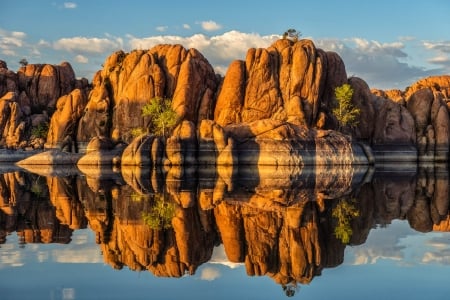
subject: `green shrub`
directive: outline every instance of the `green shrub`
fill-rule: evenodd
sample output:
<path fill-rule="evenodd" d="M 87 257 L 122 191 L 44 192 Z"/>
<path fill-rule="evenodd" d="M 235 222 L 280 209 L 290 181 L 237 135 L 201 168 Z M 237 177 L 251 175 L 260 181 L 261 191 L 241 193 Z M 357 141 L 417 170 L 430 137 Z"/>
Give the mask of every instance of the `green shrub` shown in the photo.
<path fill-rule="evenodd" d="M 172 227 L 172 220 L 175 214 L 175 207 L 174 203 L 169 202 L 165 200 L 163 195 L 157 194 L 159 195 L 155 195 L 153 205 L 149 211 L 142 214 L 143 221 L 152 229 L 157 230 L 168 229 Z"/>
<path fill-rule="evenodd" d="M 334 107 L 332 111 L 337 120 L 339 124 L 339 130 L 346 126 L 350 126 L 352 127 L 358 125 L 359 121 L 360 113 L 360 109 L 354 106 L 351 100 L 354 92 L 352 87 L 348 84 L 344 84 L 335 88 L 335 97 L 336 99 Z"/>
<path fill-rule="evenodd" d="M 178 120 L 178 116 L 176 112 L 172 108 L 171 103 L 171 99 L 156 97 L 151 99 L 149 103 L 145 104 L 142 109 L 142 114 L 144 117 L 149 116 L 151 119 L 152 126 L 151 127 L 152 132 L 156 135 L 163 136 L 167 136 L 170 131 L 177 125 Z"/>
<path fill-rule="evenodd" d="M 48 133 L 49 129 L 49 124 L 47 123 L 40 123 L 40 124 L 36 126 L 31 128 L 31 135 L 32 135 L 37 138 L 47 138 Z"/>
<path fill-rule="evenodd" d="M 137 128 L 132 128 L 130 131 L 131 136 L 134 138 L 139 137 L 137 136 L 141 136 L 141 135 L 146 133 L 146 130 L 144 128 L 140 127 L 135 127 Z"/>
<path fill-rule="evenodd" d="M 334 230 L 334 235 L 335 233 L 336 238 L 340 239 L 343 244 L 349 244 L 350 240 L 353 233 L 351 225 L 351 221 L 355 218 L 359 216 L 359 210 L 355 206 L 355 199 L 351 199 L 349 200 L 345 199 L 341 199 L 336 206 L 332 211 L 332 217 L 336 219 L 337 224 Z"/>

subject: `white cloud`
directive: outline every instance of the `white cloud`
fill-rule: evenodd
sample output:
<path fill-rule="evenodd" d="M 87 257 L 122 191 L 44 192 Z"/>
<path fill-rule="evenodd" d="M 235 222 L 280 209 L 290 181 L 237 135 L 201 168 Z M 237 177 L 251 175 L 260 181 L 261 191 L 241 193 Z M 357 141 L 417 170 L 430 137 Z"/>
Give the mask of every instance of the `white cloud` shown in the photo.
<path fill-rule="evenodd" d="M 18 39 L 23 39 L 27 36 L 26 35 L 24 32 L 21 32 L 13 31 L 12 33 L 11 31 L 11 36 Z"/>
<path fill-rule="evenodd" d="M 450 59 L 449 57 L 444 55 L 440 55 L 430 59 L 427 61 L 433 64 L 448 64 L 450 63 Z"/>
<path fill-rule="evenodd" d="M 4 30 L 0 28 L 0 50 L 2 54 L 9 56 L 17 56 L 16 50 L 20 50 L 19 49 L 24 47 L 25 43 L 26 33 L 22 32 L 14 31 L 10 31 Z"/>
<path fill-rule="evenodd" d="M 437 50 L 441 52 L 448 53 L 450 53 L 450 41 L 443 41 L 435 42 L 425 41 L 427 42 L 423 42 L 423 44 L 426 49 L 433 50 Z"/>
<path fill-rule="evenodd" d="M 210 267 L 204 267 L 201 272 L 201 276 L 200 276 L 202 280 L 211 281 L 212 281 L 220 277 L 221 274 L 220 273 L 218 269 Z"/>
<path fill-rule="evenodd" d="M 76 37 L 71 38 L 64 38 L 60 39 L 53 43 L 53 48 L 56 50 L 61 50 L 78 53 L 111 53 L 116 50 L 121 48 L 121 44 L 119 40 L 113 40 L 105 38 L 98 38 Z"/>
<path fill-rule="evenodd" d="M 167 30 L 168 28 L 168 26 L 157 26 L 155 29 L 160 32 L 163 32 Z"/>
<path fill-rule="evenodd" d="M 3 54 L 7 56 L 16 56 L 16 55 L 15 51 L 8 49 L 4 49 L 2 50 L 2 54 Z"/>
<path fill-rule="evenodd" d="M 192 28 L 191 27 L 189 24 L 183 24 L 183 28 L 188 30 Z"/>
<path fill-rule="evenodd" d="M 237 31 L 230 31 L 220 35 L 210 37 L 203 34 L 196 34 L 188 37 L 174 36 L 157 36 L 142 38 L 137 38 L 132 36 L 128 36 L 130 49 L 148 49 L 158 44 L 180 44 L 187 48 L 195 48 L 201 52 L 208 60 L 217 72 L 224 74 L 230 63 L 236 59 L 244 59 L 249 48 L 256 47 L 267 47 L 280 37 L 277 35 L 270 35 L 264 36 L 254 33 L 244 33 Z"/>
<path fill-rule="evenodd" d="M 51 44 L 48 42 L 42 39 L 40 39 L 37 45 L 43 47 L 51 47 Z"/>
<path fill-rule="evenodd" d="M 73 2 L 64 2 L 64 8 L 69 9 L 75 9 L 77 6 L 77 4 Z"/>
<path fill-rule="evenodd" d="M 404 88 L 420 78 L 435 74 L 436 70 L 428 70 L 423 66 L 419 66 L 411 65 L 405 62 L 410 57 L 405 50 L 405 46 L 402 42 L 384 43 L 357 38 L 342 40 L 324 39 L 316 41 L 316 46 L 328 51 L 335 51 L 341 56 L 345 64 L 348 76 L 354 75 L 363 78 L 371 87 L 380 88 Z"/>
<path fill-rule="evenodd" d="M 220 246 L 214 247 L 214 249 L 211 258 L 208 263 L 209 264 L 216 264 L 226 266 L 232 269 L 237 268 L 244 265 L 243 263 L 238 263 L 230 262 L 225 252 L 225 250 L 223 244 L 219 245 Z"/>
<path fill-rule="evenodd" d="M 75 61 L 79 63 L 87 64 L 89 61 L 89 60 L 86 56 L 80 55 L 76 55 L 75 57 Z"/>
<path fill-rule="evenodd" d="M 210 20 L 208 21 L 203 21 L 200 23 L 202 28 L 207 31 L 214 31 L 218 30 L 222 28 L 222 25 L 219 24 L 214 21 Z"/>

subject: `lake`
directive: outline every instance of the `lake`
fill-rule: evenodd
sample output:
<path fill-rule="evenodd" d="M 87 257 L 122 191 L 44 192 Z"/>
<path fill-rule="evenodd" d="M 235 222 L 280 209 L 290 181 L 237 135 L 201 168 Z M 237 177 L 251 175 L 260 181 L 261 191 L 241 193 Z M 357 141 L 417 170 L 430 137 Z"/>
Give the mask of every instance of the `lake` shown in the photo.
<path fill-rule="evenodd" d="M 450 292 L 450 227 L 448 165 L 382 165 L 375 167 L 307 167 L 303 168 L 239 166 L 214 169 L 203 167 L 180 169 L 152 170 L 134 167 L 120 169 L 87 167 L 83 169 L 40 166 L 30 166 L 27 170 L 2 165 L 0 179 L 0 299 L 284 299 L 290 297 L 294 299 L 448 299 Z"/>

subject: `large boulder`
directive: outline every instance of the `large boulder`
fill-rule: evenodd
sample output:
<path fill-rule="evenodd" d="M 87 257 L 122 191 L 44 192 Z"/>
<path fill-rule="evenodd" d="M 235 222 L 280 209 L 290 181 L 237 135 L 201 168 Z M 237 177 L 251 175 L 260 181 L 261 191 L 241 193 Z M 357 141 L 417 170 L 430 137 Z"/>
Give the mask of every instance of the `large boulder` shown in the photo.
<path fill-rule="evenodd" d="M 75 74 L 71 66 L 68 62 L 64 62 L 59 65 L 41 64 L 29 64 L 20 68 L 17 73 L 19 82 L 19 89 L 25 91 L 31 101 L 31 107 L 32 111 L 41 111 L 48 108 L 53 109 L 55 108 L 57 99 L 63 95 L 70 93 L 75 87 L 76 81 Z"/>
<path fill-rule="evenodd" d="M 7 68 L 7 63 L 1 60 L 0 61 L 0 97 L 2 97 L 8 92 L 16 92 L 18 89 L 18 78 L 17 74 Z"/>
<path fill-rule="evenodd" d="M 79 89 L 75 89 L 69 94 L 59 98 L 56 105 L 56 110 L 51 119 L 47 139 L 46 148 L 57 148 L 69 151 L 70 152 L 75 152 L 75 146 L 78 123 L 79 120 L 82 116 L 87 100 L 85 92 Z"/>
<path fill-rule="evenodd" d="M 448 160 L 448 153 L 450 125 L 447 106 L 442 97 L 442 93 L 438 92 L 434 92 L 429 88 L 416 90 L 407 100 L 407 108 L 413 117 L 415 122 L 416 136 L 419 154 L 419 159 L 423 160 L 440 161 L 444 161 Z"/>

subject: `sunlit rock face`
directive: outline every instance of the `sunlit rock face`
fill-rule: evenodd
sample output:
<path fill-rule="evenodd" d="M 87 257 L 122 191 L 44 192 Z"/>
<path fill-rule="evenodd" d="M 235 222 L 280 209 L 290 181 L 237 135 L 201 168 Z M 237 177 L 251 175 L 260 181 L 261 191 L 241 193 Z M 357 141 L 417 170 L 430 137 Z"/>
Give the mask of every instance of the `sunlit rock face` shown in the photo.
<path fill-rule="evenodd" d="M 58 99 L 56 105 L 56 109 L 50 120 L 49 130 L 47 135 L 46 148 L 57 148 L 69 152 L 78 152 L 76 148 L 76 139 L 78 123 L 79 119 L 82 117 L 87 101 L 86 92 L 79 89 L 75 89 L 69 94 L 63 96 Z"/>
<path fill-rule="evenodd" d="M 93 91 L 89 98 L 89 102 L 81 122 L 78 137 L 78 143 L 87 143 L 93 137 L 99 134 L 113 137 L 113 139 L 131 142 L 131 130 L 135 128 L 147 128 L 151 119 L 142 116 L 142 107 L 155 97 L 168 98 L 172 99 L 172 107 L 178 114 L 180 118 L 197 124 L 203 119 L 211 118 L 214 96 L 218 83 L 212 67 L 204 57 L 195 49 L 186 49 L 180 45 L 160 45 L 148 50 L 135 50 L 129 53 L 116 52 L 106 59 L 103 69 L 96 74 L 93 83 Z M 103 122 L 98 122 L 97 115 L 102 117 Z"/>
<path fill-rule="evenodd" d="M 233 62 L 222 82 L 216 77 L 212 68 L 203 56 L 193 48 L 188 50 L 178 45 L 160 45 L 148 50 L 135 50 L 130 53 L 116 52 L 106 59 L 103 69 L 96 74 L 93 83 L 93 90 L 78 128 L 77 140 L 79 149 L 84 152 L 84 145 L 93 137 L 103 135 L 111 138 L 113 142 L 132 142 L 131 130 L 137 128 L 149 129 L 150 117 L 142 117 L 142 107 L 154 97 L 172 98 L 172 106 L 181 120 L 164 143 L 165 153 L 155 161 L 174 166 L 199 164 L 216 165 L 251 164 L 268 165 L 293 165 L 316 164 L 313 156 L 317 154 L 319 164 L 368 163 L 363 152 L 349 139 L 336 133 L 307 133 L 313 128 L 333 128 L 334 124 L 328 107 L 333 101 L 335 87 L 347 82 L 344 63 L 336 53 L 328 53 L 316 48 L 311 40 L 302 40 L 295 43 L 289 40 L 279 40 L 267 49 L 249 49 L 246 60 Z M 124 157 L 124 164 L 151 164 L 151 158 L 133 157 L 139 153 L 133 145 Z"/>
<path fill-rule="evenodd" d="M 235 61 L 230 65 L 218 95 L 214 115 L 215 120 L 222 126 L 232 124 L 245 123 L 265 119 L 272 119 L 286 121 L 308 126 L 315 126 L 320 112 L 324 112 L 324 106 L 331 102 L 331 98 L 335 87 L 347 82 L 345 67 L 339 56 L 316 48 L 311 40 L 302 40 L 295 42 L 282 38 L 266 49 L 249 49 L 245 61 Z"/>
<path fill-rule="evenodd" d="M 89 88 L 87 79 L 76 79 L 75 74 L 71 66 L 68 62 L 64 62 L 59 65 L 41 64 L 29 64 L 22 67 L 15 73 L 7 69 L 6 63 L 0 62 L 0 115 L 1 133 L 0 146 L 16 149 L 19 148 L 43 148 L 46 136 L 30 138 L 33 129 L 48 124 L 52 115 L 57 109 L 62 110 L 61 106 L 65 106 L 65 97 L 59 107 L 57 107 L 57 102 L 60 97 L 64 97 L 76 89 L 81 90 L 85 98 Z M 68 111 L 74 112 L 78 109 L 68 105 L 64 109 L 67 120 Z M 50 145 L 54 147 L 55 141 L 62 134 L 59 132 L 50 139 Z M 59 130 L 55 124 L 55 130 L 59 131 L 63 130 L 64 125 L 59 125 Z M 75 115 L 71 125 L 75 124 L 75 128 L 78 121 Z M 58 123 L 68 123 L 63 117 L 63 120 L 54 121 Z M 69 133 L 65 135 L 74 134 L 68 129 Z"/>
<path fill-rule="evenodd" d="M 27 174 L 20 172 L 0 174 L 0 187 L 1 191 L 0 202 L 0 224 L 2 224 L 2 231 L 7 233 L 16 232 L 19 238 L 19 242 L 23 244 L 28 243 L 70 243 L 73 229 L 82 227 L 69 228 L 71 224 L 59 219 L 60 214 L 49 199 L 49 191 L 45 182 L 45 178 L 35 175 Z M 81 220 L 85 217 L 81 210 Z M 75 215 L 73 222 L 77 223 Z"/>

